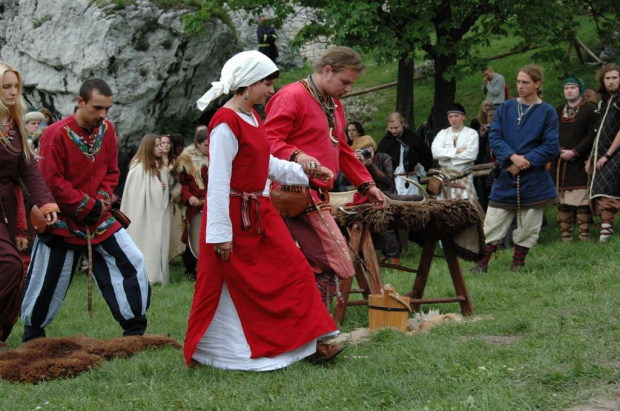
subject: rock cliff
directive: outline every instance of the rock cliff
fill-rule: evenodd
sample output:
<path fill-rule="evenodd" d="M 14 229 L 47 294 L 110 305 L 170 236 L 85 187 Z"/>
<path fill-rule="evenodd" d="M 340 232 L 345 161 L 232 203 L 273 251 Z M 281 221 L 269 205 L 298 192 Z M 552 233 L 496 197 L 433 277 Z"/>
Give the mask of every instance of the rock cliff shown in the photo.
<path fill-rule="evenodd" d="M 110 119 L 116 124 L 119 135 L 134 147 L 144 133 L 151 132 L 162 132 L 169 121 L 194 121 L 201 115 L 195 108 L 195 102 L 219 76 L 223 63 L 238 50 L 256 48 L 255 24 L 242 14 L 232 16 L 235 30 L 214 17 L 206 26 L 206 34 L 189 36 L 184 33 L 181 18 L 189 10 L 160 10 L 147 0 L 127 1 L 124 7 L 117 7 L 118 2 L 102 0 L 5 0 L 0 3 L 0 60 L 10 62 L 22 72 L 25 85 L 25 97 L 29 106 L 49 108 L 59 119 L 73 112 L 79 87 L 84 79 L 98 77 L 108 81 L 114 92 L 114 105 L 110 111 Z M 288 52 L 288 40 L 283 36 L 279 43 L 283 55 L 280 63 L 284 65 L 301 65 L 301 59 Z"/>

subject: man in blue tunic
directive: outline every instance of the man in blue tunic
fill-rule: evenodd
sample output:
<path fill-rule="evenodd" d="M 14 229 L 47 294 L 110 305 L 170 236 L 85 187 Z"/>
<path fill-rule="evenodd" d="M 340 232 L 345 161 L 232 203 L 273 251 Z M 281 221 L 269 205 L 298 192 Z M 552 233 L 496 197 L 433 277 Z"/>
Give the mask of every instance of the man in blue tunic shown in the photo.
<path fill-rule="evenodd" d="M 531 64 L 520 68 L 517 73 L 517 86 L 519 98 L 504 102 L 499 106 L 489 134 L 489 142 L 494 154 L 502 166 L 499 174 L 493 186 L 484 225 L 486 240 L 485 257 L 470 271 L 475 272 L 486 272 L 491 255 L 497 249 L 497 244 L 505 235 L 516 214 L 517 226 L 513 233 L 515 248 L 512 263 L 510 267 L 511 271 L 517 271 L 524 266 L 528 250 L 537 242 L 544 213 L 544 207 L 555 203 L 557 194 L 551 175 L 546 169 L 546 164 L 554 159 L 559 153 L 559 124 L 556 110 L 549 104 L 542 101 L 542 68 Z"/>

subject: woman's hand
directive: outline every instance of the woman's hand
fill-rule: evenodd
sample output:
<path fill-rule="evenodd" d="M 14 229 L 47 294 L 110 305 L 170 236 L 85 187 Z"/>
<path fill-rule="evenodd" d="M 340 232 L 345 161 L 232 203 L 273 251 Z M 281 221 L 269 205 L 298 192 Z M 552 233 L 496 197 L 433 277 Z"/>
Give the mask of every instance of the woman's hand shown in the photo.
<path fill-rule="evenodd" d="M 26 249 L 28 245 L 28 239 L 25 237 L 16 237 L 16 249 L 17 247 L 18 251 L 22 251 Z"/>
<path fill-rule="evenodd" d="M 215 252 L 225 261 L 229 260 L 230 255 L 233 251 L 233 246 L 232 242 L 226 242 L 222 243 L 216 243 L 214 247 Z"/>
<path fill-rule="evenodd" d="M 190 205 L 195 207 L 200 206 L 200 200 L 196 197 L 195 196 L 191 196 L 188 201 Z"/>
<path fill-rule="evenodd" d="M 589 174 L 590 170 L 590 159 L 588 159 L 585 163 L 585 170 L 586 174 Z"/>

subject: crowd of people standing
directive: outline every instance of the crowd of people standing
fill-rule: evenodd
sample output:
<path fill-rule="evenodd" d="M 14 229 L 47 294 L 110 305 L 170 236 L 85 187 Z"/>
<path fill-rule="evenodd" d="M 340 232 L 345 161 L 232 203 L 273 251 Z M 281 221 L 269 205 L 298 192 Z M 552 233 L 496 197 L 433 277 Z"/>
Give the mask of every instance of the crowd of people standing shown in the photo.
<path fill-rule="evenodd" d="M 334 298 L 341 305 L 339 282 L 356 274 L 345 240 L 330 211 L 328 192 L 338 187 L 357 190 L 356 201 L 367 201 L 379 210 L 386 205 L 386 196 L 416 200 L 418 180 L 434 168 L 453 182 L 447 196 L 481 202 L 486 212 L 484 227 L 486 242 L 484 257 L 472 271 L 486 272 L 492 254 L 515 219 L 513 270 L 523 268 L 528 251 L 537 242 L 545 207 L 558 203 L 558 220 L 564 241 L 572 241 L 573 217 L 577 218 L 580 239 L 589 239 L 590 207 L 601 217 L 601 242 L 609 241 L 620 196 L 616 151 L 620 149 L 619 66 L 606 64 L 596 76 L 603 99 L 597 107 L 586 99 L 583 81 L 574 75 L 563 80 L 566 103 L 556 109 L 542 99 L 543 70 L 533 64 L 519 68 L 516 77 L 517 98 L 504 100 L 498 90 L 506 91 L 504 78 L 489 68 L 484 71 L 483 92 L 488 95 L 468 128 L 465 108 L 455 101 L 445 112 L 450 126 L 436 134 L 430 144 L 406 125 L 401 113 L 389 114 L 386 134 L 377 144 L 358 121 L 346 122 L 342 99 L 364 68 L 359 54 L 347 47 L 333 47 L 323 54 L 308 77 L 273 92 L 279 71 L 273 60 L 258 51 L 240 52 L 225 63 L 219 80 L 196 104 L 202 111 L 221 95 L 233 94 L 206 126 L 197 127 L 193 144 L 188 147 L 175 135 L 145 134 L 132 160 L 118 149 L 116 131 L 107 116 L 114 99 L 110 86 L 102 79 L 89 79 L 81 85 L 75 113 L 55 123 L 46 113 L 23 114 L 21 75 L 16 68 L 0 62 L 0 156 L 6 160 L 0 178 L 4 224 L 0 224 L 0 343 L 6 340 L 20 312 L 24 326 L 23 341 L 46 336 L 45 328 L 58 314 L 80 257 L 88 263 L 88 269 L 125 336 L 145 333 L 152 285 L 169 283 L 169 260 L 181 254 L 188 279 L 197 280 L 185 344 L 186 365 L 260 371 L 282 368 L 303 358 L 319 364 L 335 358 L 345 347 L 326 342 L 339 332 L 328 311 Z M 22 189 L 26 188 L 39 210 L 38 230 L 25 279 L 19 251 L 25 247 L 21 230 L 25 224 Z M 270 191 L 291 192 L 292 185 L 302 190 L 302 213 L 280 215 L 269 199 Z M 397 232 L 385 234 L 384 258 L 397 260 L 407 241 Z M 478 184 L 470 174 L 475 163 L 496 162 L 489 184 Z M 195 220 L 201 222 L 198 244 L 191 244 L 189 226 Z M 266 103 L 264 124 L 253 106 Z M 37 140 L 34 136 L 43 122 L 48 125 Z M 23 302 L 18 292 L 23 280 Z"/>

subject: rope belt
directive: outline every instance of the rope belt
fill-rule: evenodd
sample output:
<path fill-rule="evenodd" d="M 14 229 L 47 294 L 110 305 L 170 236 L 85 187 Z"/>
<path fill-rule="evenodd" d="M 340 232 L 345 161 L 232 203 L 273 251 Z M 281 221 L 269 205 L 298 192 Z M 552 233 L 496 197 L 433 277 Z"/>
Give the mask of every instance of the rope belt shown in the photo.
<path fill-rule="evenodd" d="M 243 226 L 243 230 L 246 231 L 250 229 L 251 225 L 250 215 L 249 210 L 249 204 L 250 200 L 255 200 L 255 208 L 258 227 L 257 233 L 260 234 L 262 233 L 262 226 L 260 218 L 260 202 L 259 200 L 262 195 L 262 191 L 252 192 L 241 192 L 231 188 L 230 193 L 230 197 L 237 197 L 241 198 L 241 214 Z"/>

